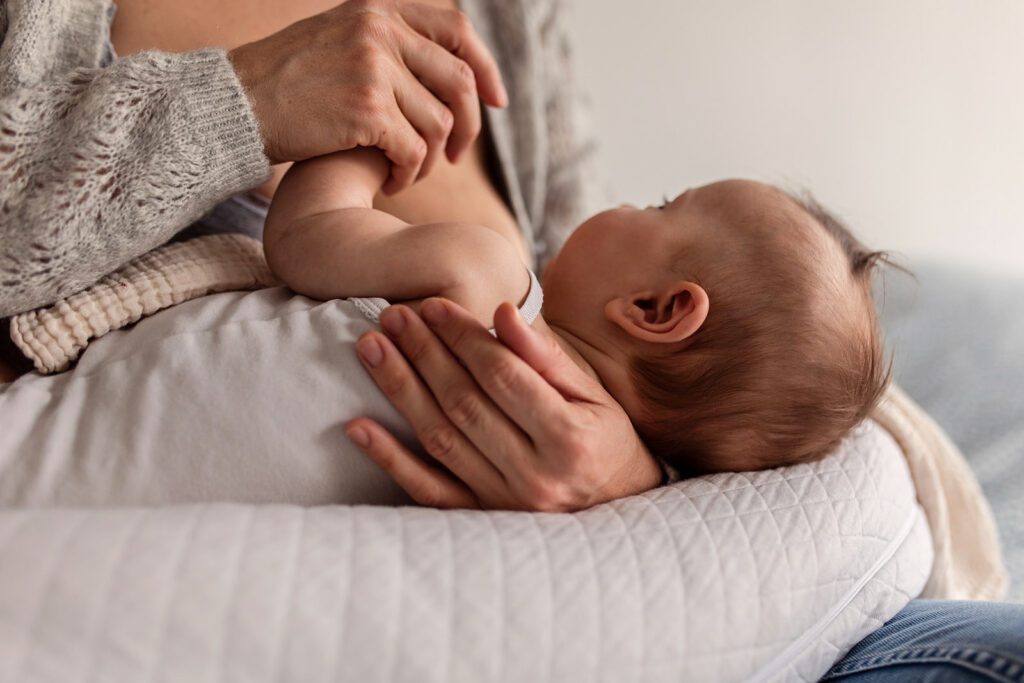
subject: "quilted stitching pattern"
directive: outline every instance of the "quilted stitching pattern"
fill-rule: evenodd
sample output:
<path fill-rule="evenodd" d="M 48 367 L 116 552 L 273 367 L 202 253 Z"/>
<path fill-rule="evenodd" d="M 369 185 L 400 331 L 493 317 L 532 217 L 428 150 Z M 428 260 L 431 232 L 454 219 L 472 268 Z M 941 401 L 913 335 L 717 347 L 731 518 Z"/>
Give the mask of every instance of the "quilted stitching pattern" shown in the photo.
<path fill-rule="evenodd" d="M 8 510 L 0 512 L 0 680 L 5 681 L 395 681 L 740 681 L 770 674 L 777 680 L 814 681 L 850 646 L 901 608 L 924 584 L 931 563 L 930 543 L 903 461 L 888 435 L 870 422 L 836 454 L 816 464 L 756 473 L 714 475 L 681 483 L 570 515 L 436 510 L 413 508 L 205 505 L 148 509 Z M 780 661 L 780 655 L 803 637 L 808 647 Z"/>

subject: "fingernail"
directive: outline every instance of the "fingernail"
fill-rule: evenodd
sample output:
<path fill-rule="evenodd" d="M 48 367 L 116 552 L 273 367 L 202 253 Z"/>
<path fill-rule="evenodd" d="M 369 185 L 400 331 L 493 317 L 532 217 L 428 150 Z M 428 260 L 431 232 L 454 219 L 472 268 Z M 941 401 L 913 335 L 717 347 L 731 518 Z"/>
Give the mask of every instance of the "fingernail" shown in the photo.
<path fill-rule="evenodd" d="M 370 440 L 369 435 L 366 430 L 360 427 L 352 427 L 345 431 L 346 435 L 357 445 L 362 448 L 368 448 Z"/>
<path fill-rule="evenodd" d="M 387 308 L 380 316 L 380 322 L 382 326 L 391 336 L 396 337 L 400 335 L 404 330 L 406 326 L 405 316 L 397 309 Z"/>
<path fill-rule="evenodd" d="M 383 350 L 378 341 L 370 337 L 366 337 L 358 341 L 356 346 L 357 352 L 364 362 L 373 367 L 377 367 L 383 359 Z"/>
<path fill-rule="evenodd" d="M 436 299 L 429 299 L 424 301 L 421 307 L 421 312 L 422 316 L 427 323 L 431 325 L 440 325 L 446 320 L 448 313 L 445 305 L 440 301 Z"/>
<path fill-rule="evenodd" d="M 509 98 L 508 93 L 502 81 L 498 81 L 498 98 L 500 107 L 507 107 L 509 103 Z"/>

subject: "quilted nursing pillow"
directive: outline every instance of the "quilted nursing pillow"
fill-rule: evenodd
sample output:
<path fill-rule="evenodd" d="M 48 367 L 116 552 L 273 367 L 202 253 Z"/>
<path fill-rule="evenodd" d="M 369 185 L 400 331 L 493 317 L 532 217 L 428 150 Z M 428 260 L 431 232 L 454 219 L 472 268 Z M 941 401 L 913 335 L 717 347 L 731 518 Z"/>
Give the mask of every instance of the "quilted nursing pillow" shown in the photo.
<path fill-rule="evenodd" d="M 316 302 L 278 290 L 215 295 L 170 309 L 92 344 L 74 371 L 51 378 L 29 375 L 0 390 L 0 500 L 32 507 L 0 511 L 0 681 L 132 681 L 154 677 L 193 681 L 541 681 L 816 680 L 843 652 L 917 596 L 931 569 L 930 537 L 902 456 L 890 436 L 871 421 L 863 424 L 821 462 L 770 471 L 700 477 L 572 514 L 442 511 L 412 507 L 318 506 L 352 479 L 370 487 L 366 502 L 401 501 L 371 464 L 345 460 L 338 407 L 352 398 L 336 373 L 362 328 L 348 319 L 343 302 Z M 387 405 L 372 404 L 369 411 L 387 422 Z M 122 508 L 81 507 L 116 500 Z M 194 499 L 192 506 L 148 507 Z"/>
<path fill-rule="evenodd" d="M 162 508 L 15 510 L 0 511 L 0 681 L 138 681 L 153 678 L 188 681 L 530 681 L 816 681 L 845 650 L 897 612 L 925 584 L 931 561 L 929 537 L 900 454 L 886 434 L 869 422 L 833 456 L 815 464 L 748 474 L 721 474 L 694 479 L 573 514 L 447 511 L 416 508 L 207 505 Z"/>

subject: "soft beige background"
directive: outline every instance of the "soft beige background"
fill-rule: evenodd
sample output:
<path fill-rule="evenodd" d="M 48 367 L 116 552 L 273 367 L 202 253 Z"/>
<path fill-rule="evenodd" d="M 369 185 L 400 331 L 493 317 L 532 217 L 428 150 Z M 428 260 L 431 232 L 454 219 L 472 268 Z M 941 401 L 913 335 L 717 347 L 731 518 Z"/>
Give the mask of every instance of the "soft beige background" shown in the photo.
<path fill-rule="evenodd" d="M 933 256 L 1024 275 L 1024 0 L 573 0 L 571 7 L 579 77 L 592 96 L 595 122 L 603 138 L 602 154 L 615 200 L 647 203 L 717 178 L 744 176 L 812 190 L 823 203 L 842 216 L 871 247 L 897 250 L 912 257 Z"/>

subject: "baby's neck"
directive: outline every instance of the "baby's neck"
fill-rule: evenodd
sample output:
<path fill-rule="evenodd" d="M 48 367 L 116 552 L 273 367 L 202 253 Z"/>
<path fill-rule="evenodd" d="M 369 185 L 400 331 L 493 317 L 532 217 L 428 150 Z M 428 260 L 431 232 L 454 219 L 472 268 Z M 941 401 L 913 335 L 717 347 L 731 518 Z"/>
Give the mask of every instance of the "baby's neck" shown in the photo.
<path fill-rule="evenodd" d="M 604 351 L 596 347 L 580 336 L 557 324 L 549 324 L 542 315 L 538 315 L 531 326 L 533 330 L 554 341 L 577 366 L 587 375 L 603 386 L 606 391 L 631 415 L 630 406 L 633 402 L 630 395 L 624 360 L 613 358 Z"/>
<path fill-rule="evenodd" d="M 587 374 L 598 382 L 602 381 L 600 375 L 594 366 L 588 361 L 586 356 L 590 354 L 585 350 L 581 351 L 578 347 L 586 346 L 586 342 L 567 331 L 557 326 L 553 327 L 544 319 L 543 315 L 538 314 L 531 326 L 531 328 L 556 342 L 566 354 L 570 358 Z"/>

